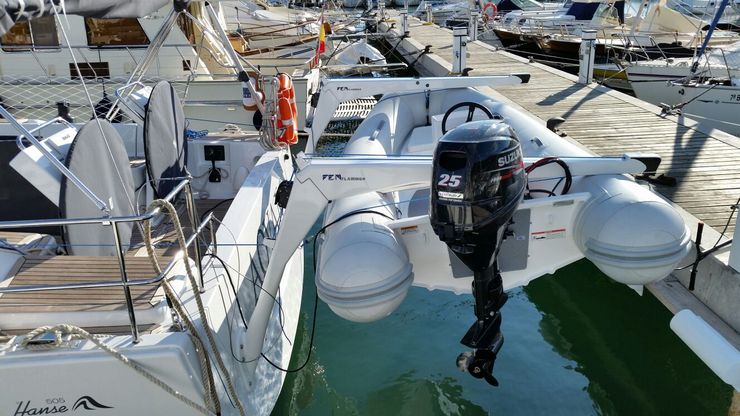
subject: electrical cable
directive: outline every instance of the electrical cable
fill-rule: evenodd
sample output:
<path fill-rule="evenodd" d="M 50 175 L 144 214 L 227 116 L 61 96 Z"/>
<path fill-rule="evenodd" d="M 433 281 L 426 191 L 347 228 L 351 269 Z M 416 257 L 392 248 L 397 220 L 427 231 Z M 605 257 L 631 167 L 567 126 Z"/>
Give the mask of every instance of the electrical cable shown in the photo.
<path fill-rule="evenodd" d="M 217 204 L 210 208 L 205 211 L 204 212 L 200 217 L 200 222 L 202 223 L 207 215 L 222 205 L 228 202 L 233 202 L 235 198 L 228 198 L 230 199 L 225 199 L 217 203 Z"/>
<path fill-rule="evenodd" d="M 225 261 L 218 256 L 212 253 L 208 252 L 203 255 L 219 261 L 223 267 L 226 273 L 228 282 L 231 287 L 234 294 L 239 314 L 243 323 L 246 329 L 248 325 L 244 315 L 240 300 L 235 286 L 233 282 L 232 278 Z"/>
<path fill-rule="evenodd" d="M 679 271 L 687 269 L 696 265 L 700 262 L 710 254 L 720 249 L 725 247 L 734 241 L 731 239 L 720 244 L 721 239 L 725 236 L 725 234 L 740 203 L 740 199 L 739 197 L 735 204 L 730 207 L 731 212 L 717 240 L 713 246 L 709 249 L 705 251 L 701 251 L 697 249 L 694 260 L 690 264 L 680 267 L 674 269 L 674 271 Z"/>
<path fill-rule="evenodd" d="M 343 215 L 331 222 L 325 225 L 310 238 L 313 244 L 313 265 L 314 277 L 317 270 L 317 239 L 322 234 L 331 226 L 351 216 L 362 214 L 375 214 L 380 215 L 391 220 L 396 220 L 390 216 L 381 212 L 369 209 L 363 209 L 361 210 L 353 211 Z M 292 369 L 283 369 L 274 363 L 261 352 L 261 356 L 271 365 L 275 368 L 286 373 L 293 373 L 302 370 L 309 363 L 312 353 L 314 342 L 315 331 L 317 318 L 318 294 L 316 291 L 314 302 L 312 325 L 310 336 L 309 347 L 308 354 L 305 361 L 299 367 Z"/>
<path fill-rule="evenodd" d="M 738 198 L 738 199 L 731 207 L 730 206 L 731 212 L 723 228 L 719 238 L 717 240 L 712 248 L 714 248 L 718 246 L 721 240 L 724 236 L 728 228 L 731 221 L 734 216 L 735 212 L 738 208 L 738 204 L 740 204 L 740 198 Z"/>

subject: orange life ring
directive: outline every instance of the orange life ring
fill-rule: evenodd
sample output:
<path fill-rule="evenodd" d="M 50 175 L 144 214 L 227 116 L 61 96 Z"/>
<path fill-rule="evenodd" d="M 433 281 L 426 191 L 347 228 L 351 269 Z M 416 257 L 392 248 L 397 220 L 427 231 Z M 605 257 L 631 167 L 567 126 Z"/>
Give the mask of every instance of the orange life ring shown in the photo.
<path fill-rule="evenodd" d="M 277 75 L 278 84 L 277 125 L 279 134 L 278 141 L 289 145 L 296 144 L 298 140 L 297 125 L 297 106 L 295 100 L 295 90 L 290 76 L 283 73 Z"/>
<path fill-rule="evenodd" d="M 484 22 L 493 21 L 497 15 L 497 5 L 491 2 L 487 2 L 482 9 L 483 15 Z M 492 8 L 492 14 L 489 15 L 488 10 Z"/>

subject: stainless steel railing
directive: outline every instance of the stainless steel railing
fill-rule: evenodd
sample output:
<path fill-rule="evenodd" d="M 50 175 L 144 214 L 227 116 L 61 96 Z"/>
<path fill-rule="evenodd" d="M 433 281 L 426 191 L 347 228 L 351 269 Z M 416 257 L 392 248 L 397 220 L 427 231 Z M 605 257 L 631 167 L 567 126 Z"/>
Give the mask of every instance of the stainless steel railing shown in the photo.
<path fill-rule="evenodd" d="M 155 284 L 161 282 L 172 270 L 179 260 L 187 259 L 187 251 L 192 245 L 194 249 L 200 287 L 193 290 L 203 290 L 203 270 L 201 260 L 201 251 L 199 243 L 194 244 L 208 224 L 210 233 L 211 241 L 215 245 L 215 224 L 213 220 L 213 213 L 209 213 L 202 221 L 196 224 L 196 214 L 190 177 L 181 179 L 177 186 L 163 199 L 169 203 L 182 191 L 184 191 L 188 214 L 193 231 L 186 241 L 184 251 L 177 254 L 157 276 L 151 278 L 130 280 L 128 274 L 126 264 L 126 254 L 120 239 L 118 227 L 122 223 L 147 221 L 152 219 L 161 212 L 160 208 L 153 208 L 142 214 L 134 216 L 105 217 L 97 218 L 52 219 L 0 221 L 0 229 L 24 228 L 89 224 L 110 225 L 113 233 L 119 267 L 121 275 L 121 281 L 96 281 L 81 283 L 14 286 L 0 287 L 0 293 L 22 293 L 57 290 L 84 289 L 111 287 L 122 287 L 131 328 L 131 333 L 135 343 L 139 342 L 140 338 L 136 318 L 136 314 L 131 293 L 131 287 Z"/>

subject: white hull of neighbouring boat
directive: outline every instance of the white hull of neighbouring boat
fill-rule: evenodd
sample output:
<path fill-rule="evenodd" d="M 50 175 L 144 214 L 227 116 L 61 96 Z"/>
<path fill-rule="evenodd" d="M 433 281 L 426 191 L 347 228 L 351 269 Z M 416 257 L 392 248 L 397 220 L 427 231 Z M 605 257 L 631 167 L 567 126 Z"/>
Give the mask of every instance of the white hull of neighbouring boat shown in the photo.
<path fill-rule="evenodd" d="M 521 229 L 513 228 L 514 237 L 504 240 L 499 259 L 503 274 L 504 288 L 508 290 L 584 257 L 588 258 L 613 279 L 626 284 L 638 286 L 666 277 L 690 249 L 690 233 L 680 216 L 666 201 L 625 175 L 584 173 L 593 171 L 574 175 L 568 204 L 558 200 L 568 196 L 545 198 L 534 194 L 519 207 L 529 220 L 513 220 L 526 225 Z M 470 293 L 472 275 L 436 237 L 427 219 L 429 190 L 422 188 L 392 193 L 368 193 L 334 200 L 326 214 L 325 224 L 362 209 L 374 211 L 348 217 L 327 230 L 321 246 L 317 279 L 318 294 L 339 315 L 350 320 L 364 322 L 376 320 L 388 315 L 402 302 L 410 285 Z M 472 89 L 456 89 L 413 94 L 385 95 L 353 135 L 345 149 L 345 156 L 360 155 L 427 157 L 433 153 L 441 134 L 440 122 L 446 111 L 457 103 L 472 102 L 485 106 L 513 128 L 520 140 L 524 157 L 537 158 L 552 156 L 573 158 L 573 171 L 581 170 L 575 166 L 590 154 L 558 136 L 511 107 Z M 558 182 L 564 171 L 556 164 L 529 173 L 531 188 L 562 189 Z M 450 116 L 451 126 L 460 125 L 468 111 L 466 107 Z M 610 163 L 631 163 L 637 160 L 615 158 Z M 360 256 L 351 254 L 356 247 L 362 247 Z M 370 179 L 370 172 L 364 169 L 359 171 Z"/>
<path fill-rule="evenodd" d="M 638 98 L 656 105 L 666 104 L 673 106 L 686 103 L 681 109 L 682 113 L 696 120 L 709 127 L 722 130 L 736 136 L 740 136 L 740 120 L 738 116 L 740 109 L 740 85 L 721 85 L 691 84 L 687 85 L 673 84 L 668 81 L 649 81 L 645 82 L 633 82 L 632 86 Z"/>
<path fill-rule="evenodd" d="M 242 349 L 245 333 L 228 279 L 228 270 L 239 294 L 247 320 L 251 315 L 260 292 L 250 281 L 263 278 L 266 265 L 259 263 L 271 254 L 262 243 L 265 237 L 274 235 L 280 212 L 272 198 L 281 179 L 291 177 L 292 167 L 284 152 L 270 152 L 263 156 L 243 183 L 217 232 L 218 255 L 228 265 L 226 269 L 212 259 L 205 259 L 205 282 L 202 299 L 222 357 L 238 395 L 249 415 L 269 415 L 276 402 L 286 374 L 260 358 L 255 378 L 247 377 Z M 0 346 L 0 374 L 8 381 L 0 391 L 0 409 L 9 414 L 25 415 L 71 411 L 79 407 L 105 409 L 106 414 L 126 415 L 143 414 L 201 414 L 86 340 L 63 341 L 63 346 L 34 349 L 20 346 L 21 338 L 15 338 Z M 130 335 L 100 337 L 101 341 L 138 364 L 180 394 L 199 405 L 204 405 L 204 388 L 201 382 L 201 366 L 190 335 L 186 332 L 173 331 L 166 325 L 155 332 L 142 334 L 140 343 L 134 345 Z M 284 272 L 279 291 L 280 306 L 272 304 L 263 352 L 272 362 L 286 369 L 289 364 L 298 323 L 303 280 L 303 254 L 301 248 L 292 255 Z M 220 397 L 222 414 L 238 414 L 225 390 L 224 376 L 214 367 L 215 388 Z M 198 316 L 192 292 L 185 290 L 181 299 L 184 306 L 194 317 Z M 34 317 L 47 326 L 59 323 L 59 316 Z M 9 320 L 1 326 L 7 330 L 13 322 L 32 317 L 3 315 Z M 180 264 L 172 271 L 171 276 L 182 276 L 184 267 Z M 195 318 L 195 324 L 204 339 L 202 322 Z M 63 322 L 76 324 L 72 317 Z"/>

